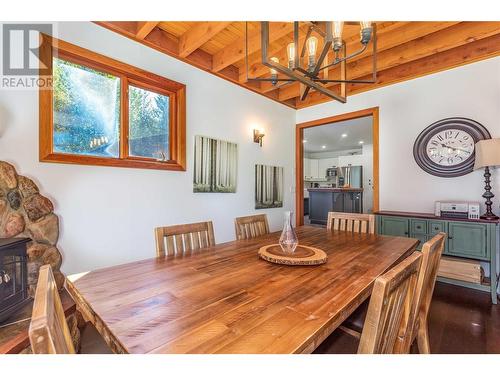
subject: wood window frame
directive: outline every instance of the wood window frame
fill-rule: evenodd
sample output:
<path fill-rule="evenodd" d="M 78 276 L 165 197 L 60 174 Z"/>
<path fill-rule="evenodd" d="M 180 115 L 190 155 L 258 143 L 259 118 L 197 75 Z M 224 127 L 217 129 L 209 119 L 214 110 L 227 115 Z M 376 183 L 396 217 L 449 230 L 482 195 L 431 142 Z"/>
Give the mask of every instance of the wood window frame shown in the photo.
<path fill-rule="evenodd" d="M 108 157 L 74 154 L 58 153 L 53 151 L 53 87 L 41 87 L 39 91 L 39 161 L 44 162 L 89 165 L 136 168 L 186 171 L 186 86 L 182 84 L 105 56 L 41 33 L 40 60 L 40 74 L 48 68 L 49 74 L 48 81 L 52 83 L 52 62 L 54 57 L 80 64 L 99 71 L 108 73 L 120 78 L 121 89 L 120 100 L 119 157 Z M 128 92 L 129 85 L 152 91 L 169 97 L 169 161 L 160 161 L 152 158 L 129 156 Z"/>

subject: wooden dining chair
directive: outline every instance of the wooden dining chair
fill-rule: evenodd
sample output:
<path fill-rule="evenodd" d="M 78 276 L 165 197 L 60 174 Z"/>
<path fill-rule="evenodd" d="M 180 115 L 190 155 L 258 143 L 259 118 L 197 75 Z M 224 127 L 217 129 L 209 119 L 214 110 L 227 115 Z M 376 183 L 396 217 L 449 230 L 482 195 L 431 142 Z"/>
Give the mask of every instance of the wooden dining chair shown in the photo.
<path fill-rule="evenodd" d="M 359 354 L 388 354 L 393 353 L 398 339 L 401 333 L 406 331 L 408 323 L 410 319 L 411 309 L 413 303 L 422 256 L 418 251 L 414 253 L 387 272 L 376 279 L 371 296 L 366 318 L 359 344 L 358 351 Z"/>
<path fill-rule="evenodd" d="M 67 324 L 56 284 L 50 265 L 43 265 L 39 271 L 39 277 L 34 299 L 32 316 L 29 328 L 29 336 L 33 354 L 74 354 L 75 352 L 69 328 Z"/>
<path fill-rule="evenodd" d="M 162 257 L 166 255 L 180 255 L 195 250 L 216 245 L 212 221 L 207 222 L 203 222 L 162 227 L 155 228 L 156 247 L 157 257 Z"/>
<path fill-rule="evenodd" d="M 422 262 L 417 283 L 416 293 L 412 309 L 412 313 L 409 319 L 406 332 L 402 333 L 398 340 L 395 351 L 401 353 L 408 353 L 416 338 L 419 352 L 422 354 L 430 354 L 430 348 L 428 330 L 428 318 L 430 306 L 435 285 L 441 257 L 444 247 L 447 234 L 442 232 L 436 235 L 431 239 L 423 244 L 421 252 L 422 254 Z"/>
<path fill-rule="evenodd" d="M 235 218 L 235 226 L 236 238 L 239 240 L 249 239 L 261 236 L 269 233 L 269 227 L 266 213 L 265 214 L 255 215 Z"/>
<path fill-rule="evenodd" d="M 413 305 L 411 313 L 408 317 L 409 321 L 405 332 L 401 332 L 399 337 L 395 346 L 395 353 L 409 353 L 412 344 L 416 339 L 419 352 L 423 354 L 430 354 L 430 349 L 428 331 L 428 316 L 441 256 L 445 245 L 446 233 L 439 233 L 422 245 L 422 258 Z M 367 306 L 364 302 L 339 328 L 354 337 L 359 338 L 361 332 L 367 315 Z"/>
<path fill-rule="evenodd" d="M 375 234 L 375 215 L 371 214 L 348 213 L 338 212 L 329 212 L 327 220 L 327 230 L 336 230 L 353 232 L 360 233 L 368 233 Z"/>
<path fill-rule="evenodd" d="M 39 277 L 34 299 L 32 315 L 28 333 L 33 354 L 75 354 L 75 349 L 66 319 L 59 294 L 50 265 L 43 265 L 39 271 Z M 94 326 L 88 321 L 82 330 L 80 338 L 81 348 L 80 353 L 85 354 L 112 354 L 111 350 Z"/>

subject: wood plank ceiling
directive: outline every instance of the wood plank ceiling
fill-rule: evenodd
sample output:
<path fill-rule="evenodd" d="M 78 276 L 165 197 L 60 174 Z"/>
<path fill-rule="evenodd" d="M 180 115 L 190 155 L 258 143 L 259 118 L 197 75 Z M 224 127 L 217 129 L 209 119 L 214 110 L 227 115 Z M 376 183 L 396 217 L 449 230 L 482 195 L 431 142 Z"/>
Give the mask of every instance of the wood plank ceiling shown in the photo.
<path fill-rule="evenodd" d="M 500 55 L 500 22 L 377 22 L 377 61 L 378 81 L 374 84 L 349 84 L 347 90 L 347 96 L 488 58 Z M 276 87 L 269 82 L 248 81 L 245 57 L 245 22 L 146 22 L 138 21 L 116 22 L 101 21 L 96 23 L 109 29 L 255 92 L 294 108 L 301 108 L 332 100 L 319 92 L 313 92 L 302 102 L 299 97 L 301 89 L 297 82 Z M 269 68 L 261 64 L 260 45 L 260 22 L 248 22 L 248 77 L 270 78 Z M 270 27 L 270 55 L 278 57 L 282 63 L 286 60 L 286 47 L 293 37 L 293 24 L 289 22 L 271 22 Z M 353 59 L 347 64 L 347 74 L 350 79 L 368 79 L 371 71 L 371 59 L 370 50 Z M 359 39 L 359 27 L 348 26 L 343 30 L 348 49 L 353 51 L 357 48 Z M 336 69 L 331 69 L 328 73 L 331 79 L 338 77 Z"/>

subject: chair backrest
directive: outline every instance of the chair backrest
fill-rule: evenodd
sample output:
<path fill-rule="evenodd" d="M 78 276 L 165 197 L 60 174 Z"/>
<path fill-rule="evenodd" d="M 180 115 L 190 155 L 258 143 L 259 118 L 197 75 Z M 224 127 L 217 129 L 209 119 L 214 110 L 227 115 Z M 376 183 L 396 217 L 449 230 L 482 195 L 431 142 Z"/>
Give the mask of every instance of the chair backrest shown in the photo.
<path fill-rule="evenodd" d="M 422 260 L 411 313 L 406 331 L 401 333 L 395 351 L 401 353 L 408 353 L 415 338 L 419 325 L 426 324 L 438 271 L 440 259 L 444 248 L 447 234 L 442 232 L 436 235 L 431 239 L 423 244 L 421 252 L 422 254 Z"/>
<path fill-rule="evenodd" d="M 74 354 L 75 352 L 69 328 L 66 322 L 64 312 L 54 277 L 50 265 L 43 265 L 39 271 L 39 277 L 34 300 L 32 316 L 29 331 L 29 336 L 33 354 Z"/>
<path fill-rule="evenodd" d="M 266 213 L 265 214 L 255 215 L 235 218 L 235 225 L 236 239 L 240 240 L 253 238 L 269 233 L 269 227 Z"/>
<path fill-rule="evenodd" d="M 327 230 L 336 230 L 353 232 L 362 233 L 368 233 L 375 234 L 375 215 L 369 214 L 346 213 L 340 212 L 329 212 L 327 222 Z"/>
<path fill-rule="evenodd" d="M 156 248 L 158 258 L 167 255 L 179 255 L 188 252 L 216 245 L 212 221 L 207 222 L 203 222 L 162 227 L 155 228 Z"/>
<path fill-rule="evenodd" d="M 420 268 L 421 256 L 420 252 L 415 252 L 383 275 L 377 278 L 374 285 L 358 349 L 358 353 L 363 354 L 384 354 L 393 353 L 397 339 L 401 332 L 405 331 L 414 298 L 418 274 Z"/>

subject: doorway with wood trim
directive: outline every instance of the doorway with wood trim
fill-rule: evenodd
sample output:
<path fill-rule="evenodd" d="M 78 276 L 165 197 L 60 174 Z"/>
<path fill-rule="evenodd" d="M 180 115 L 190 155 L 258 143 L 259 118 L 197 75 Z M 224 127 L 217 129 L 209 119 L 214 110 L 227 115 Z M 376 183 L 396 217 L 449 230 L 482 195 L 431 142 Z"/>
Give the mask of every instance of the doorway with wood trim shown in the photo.
<path fill-rule="evenodd" d="M 360 204 L 356 206 L 349 205 L 345 209 L 349 212 L 375 212 L 379 210 L 379 107 L 365 109 L 302 123 L 296 125 L 296 226 L 304 225 L 304 215 L 313 202 L 305 203 L 305 184 L 308 183 L 308 193 L 312 192 L 317 202 L 325 198 L 329 202 L 330 196 L 317 193 L 331 193 L 334 200 L 343 195 L 360 200 Z M 365 173 L 364 185 L 359 175 L 359 186 L 354 181 L 354 176 L 364 168 L 356 168 L 349 163 L 348 166 L 343 166 L 341 161 L 335 168 L 329 167 L 324 171 L 321 176 L 305 176 L 306 169 L 311 174 L 312 167 L 305 166 L 305 155 L 309 155 L 313 158 L 315 157 L 313 144 L 307 146 L 312 149 L 305 153 L 305 142 L 310 141 L 303 136 L 308 132 L 312 135 L 313 128 L 327 125 L 333 131 L 338 133 L 339 128 L 360 123 L 366 124 L 371 120 L 371 145 L 365 145 L 363 140 L 355 140 L 351 137 L 350 142 L 357 142 L 358 149 L 364 149 L 373 145 L 371 152 L 372 163 L 364 167 Z M 317 218 L 310 223 L 322 224 L 320 214 L 314 214 Z M 350 132 L 346 131 L 336 136 L 348 138 Z M 325 156 L 327 152 L 327 145 L 322 145 L 322 151 Z M 326 210 L 328 205 L 320 203 L 322 211 Z M 357 152 L 353 149 L 351 153 L 354 157 Z M 329 156 L 335 157 L 334 153 L 330 152 Z M 365 209 L 363 209 L 363 199 L 365 203 Z M 317 185 L 318 191 L 313 187 Z M 342 158 L 332 159 L 337 160 Z"/>

